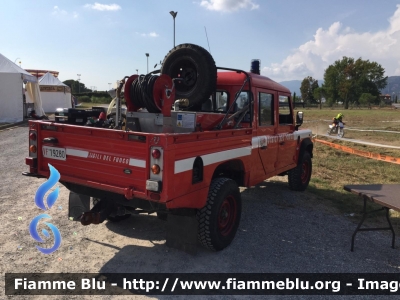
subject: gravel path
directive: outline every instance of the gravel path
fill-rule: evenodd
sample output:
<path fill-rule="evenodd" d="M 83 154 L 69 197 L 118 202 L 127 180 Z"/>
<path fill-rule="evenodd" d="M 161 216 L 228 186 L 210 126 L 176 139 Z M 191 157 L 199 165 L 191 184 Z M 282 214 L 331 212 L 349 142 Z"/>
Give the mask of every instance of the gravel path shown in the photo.
<path fill-rule="evenodd" d="M 289 191 L 286 177 L 276 177 L 255 187 L 242 190 L 243 210 L 241 223 L 235 239 L 230 247 L 218 253 L 211 252 L 200 247 L 197 255 L 193 256 L 174 249 L 169 248 L 165 245 L 166 223 L 152 215 L 135 216 L 116 224 L 107 222 L 99 225 L 84 226 L 68 220 L 68 191 L 62 185 L 59 198 L 49 213 L 53 218 L 51 222 L 59 228 L 63 239 L 60 249 L 50 255 L 43 255 L 34 248 L 36 244 L 30 236 L 28 230 L 29 222 L 42 211 L 34 205 L 33 197 L 38 187 L 45 180 L 21 176 L 21 172 L 29 170 L 23 161 L 27 153 L 27 126 L 0 131 L 0 168 L 1 172 L 0 191 L 0 245 L 1 263 L 0 298 L 4 297 L 4 272 L 130 272 L 134 273 L 147 272 L 232 272 L 236 273 L 251 272 L 275 272 L 280 273 L 307 272 L 355 272 L 398 273 L 400 266 L 399 248 L 390 249 L 391 238 L 387 233 L 377 232 L 360 233 L 357 238 L 354 253 L 350 252 L 350 240 L 358 218 L 342 216 L 325 204 L 323 200 L 308 192 L 301 193 Z M 298 297 L 288 296 L 287 299 L 323 299 L 327 297 Z M 136 296 L 142 299 L 154 298 L 161 299 L 169 298 L 165 296 L 150 297 Z M 212 296 L 208 299 L 226 299 L 227 297 Z M 97 296 L 98 299 L 109 299 L 109 296 Z M 71 298 L 81 299 L 90 297 L 76 296 Z M 237 297 L 231 299 L 245 299 L 254 297 Z M 63 299 L 60 295 L 48 298 Z M 366 299 L 365 295 L 353 298 Z M 115 299 L 127 299 L 116 295 Z M 42 299 L 38 296 L 27 299 Z"/>

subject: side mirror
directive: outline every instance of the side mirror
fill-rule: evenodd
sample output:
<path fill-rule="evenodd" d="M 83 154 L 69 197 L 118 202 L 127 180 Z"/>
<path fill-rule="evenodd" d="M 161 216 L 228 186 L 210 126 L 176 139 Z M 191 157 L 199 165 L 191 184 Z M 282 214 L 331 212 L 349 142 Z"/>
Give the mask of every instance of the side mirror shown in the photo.
<path fill-rule="evenodd" d="M 303 112 L 299 111 L 298 110 L 296 117 L 296 130 L 298 130 L 298 128 L 302 125 L 303 121 Z"/>

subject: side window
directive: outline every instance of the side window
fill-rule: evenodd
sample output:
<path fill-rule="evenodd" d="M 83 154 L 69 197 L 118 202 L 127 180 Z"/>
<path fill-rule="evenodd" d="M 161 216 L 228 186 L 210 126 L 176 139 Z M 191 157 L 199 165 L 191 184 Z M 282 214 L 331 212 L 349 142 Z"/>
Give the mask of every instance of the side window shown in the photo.
<path fill-rule="evenodd" d="M 213 100 L 214 96 L 213 94 L 202 104 L 201 111 L 207 112 L 211 112 L 214 111 L 213 107 L 214 107 L 213 103 L 215 102 Z"/>
<path fill-rule="evenodd" d="M 274 117 L 273 104 L 273 95 L 271 94 L 263 93 L 259 93 L 259 125 L 262 126 L 267 126 L 274 125 L 274 120 L 273 115 Z"/>
<path fill-rule="evenodd" d="M 236 107 L 237 107 L 236 111 L 241 109 L 249 103 L 249 97 L 248 92 L 241 92 L 236 101 Z"/>
<path fill-rule="evenodd" d="M 217 91 L 215 95 L 215 106 L 214 111 L 222 112 L 226 112 L 227 108 L 226 108 L 228 101 L 228 93 L 225 91 Z"/>
<path fill-rule="evenodd" d="M 229 112 L 233 113 L 236 112 L 241 109 L 246 105 L 249 103 L 249 92 L 245 91 L 247 92 L 241 92 L 238 96 L 235 103 L 232 107 L 231 111 Z M 236 93 L 235 97 L 235 99 L 237 95 Z"/>
<path fill-rule="evenodd" d="M 279 98 L 279 124 L 293 124 L 293 119 L 290 107 L 289 97 L 280 95 Z"/>

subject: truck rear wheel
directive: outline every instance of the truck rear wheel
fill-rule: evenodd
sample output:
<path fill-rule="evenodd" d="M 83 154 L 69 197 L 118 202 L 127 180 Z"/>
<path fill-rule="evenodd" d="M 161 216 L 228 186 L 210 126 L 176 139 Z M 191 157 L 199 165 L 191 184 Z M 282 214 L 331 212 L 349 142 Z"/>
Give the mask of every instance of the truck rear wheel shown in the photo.
<path fill-rule="evenodd" d="M 158 219 L 162 220 L 163 221 L 167 221 L 168 219 L 168 213 L 162 212 L 157 212 L 156 214 Z"/>
<path fill-rule="evenodd" d="M 205 49 L 197 45 L 191 44 L 181 44 L 172 49 L 165 57 L 162 64 L 161 73 L 166 74 L 172 78 L 178 78 L 182 80 L 174 82 L 176 91 L 175 99 L 180 99 L 185 98 L 189 99 L 189 108 L 201 107 L 201 104 L 205 102 L 216 89 L 217 75 L 217 69 L 214 60 L 209 52 Z"/>
<path fill-rule="evenodd" d="M 231 243 L 234 238 L 240 221 L 241 213 L 241 196 L 236 182 L 228 178 L 215 178 L 211 183 L 206 204 L 202 209 L 197 212 L 197 217 L 199 226 L 198 233 L 198 239 L 203 246 L 211 250 L 218 251 L 224 249 Z"/>
<path fill-rule="evenodd" d="M 311 178 L 312 168 L 312 162 L 310 154 L 308 151 L 305 151 L 302 157 L 299 157 L 298 165 L 293 169 L 288 171 L 288 180 L 290 189 L 297 191 L 304 191 L 307 187 Z"/>

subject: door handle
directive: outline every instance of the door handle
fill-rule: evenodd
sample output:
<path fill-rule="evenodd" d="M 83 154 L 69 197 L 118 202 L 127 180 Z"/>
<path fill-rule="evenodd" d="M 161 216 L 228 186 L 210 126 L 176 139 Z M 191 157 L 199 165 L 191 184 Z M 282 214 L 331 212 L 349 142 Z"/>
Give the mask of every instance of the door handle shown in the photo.
<path fill-rule="evenodd" d="M 286 143 L 284 141 L 279 143 L 280 145 L 284 145 Z"/>
<path fill-rule="evenodd" d="M 263 150 L 267 149 L 267 146 L 264 146 L 260 147 L 261 150 Z"/>

